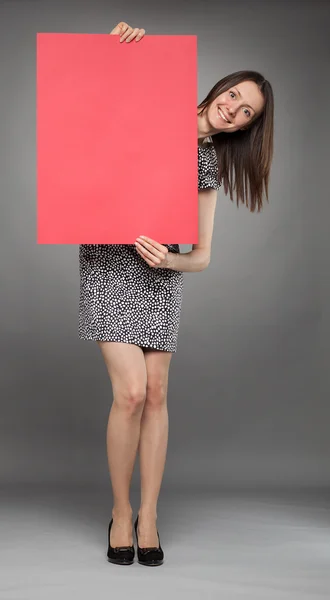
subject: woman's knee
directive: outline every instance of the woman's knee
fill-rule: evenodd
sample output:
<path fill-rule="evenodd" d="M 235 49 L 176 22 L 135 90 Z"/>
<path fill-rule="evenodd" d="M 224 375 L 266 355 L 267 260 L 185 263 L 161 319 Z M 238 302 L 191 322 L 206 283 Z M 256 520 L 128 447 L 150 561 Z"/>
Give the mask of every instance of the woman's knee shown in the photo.
<path fill-rule="evenodd" d="M 147 407 L 154 408 L 154 409 L 161 408 L 166 404 L 167 396 L 167 382 L 161 377 L 149 377 L 147 382 L 146 391 L 146 399 L 145 403 Z"/>
<path fill-rule="evenodd" d="M 144 384 L 138 383 L 133 383 L 129 384 L 126 384 L 121 390 L 117 390 L 114 394 L 114 401 L 117 406 L 118 407 L 129 415 L 133 415 L 141 413 L 143 409 L 146 399 L 146 388 Z"/>
<path fill-rule="evenodd" d="M 139 413 L 143 408 L 146 397 L 146 387 L 147 375 L 144 355 L 142 349 L 136 345 L 123 343 L 109 342 L 98 342 L 103 355 L 112 384 L 114 405 L 130 414 Z"/>

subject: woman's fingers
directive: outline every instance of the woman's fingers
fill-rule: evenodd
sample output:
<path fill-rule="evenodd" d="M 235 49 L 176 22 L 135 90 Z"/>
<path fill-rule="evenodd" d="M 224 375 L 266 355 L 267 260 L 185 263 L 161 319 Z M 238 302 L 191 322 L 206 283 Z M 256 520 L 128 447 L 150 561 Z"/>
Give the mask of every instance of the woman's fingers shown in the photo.
<path fill-rule="evenodd" d="M 134 38 L 137 42 L 138 41 L 144 36 L 145 32 L 145 30 L 137 28 L 131 29 L 133 28 L 128 28 L 125 32 L 120 38 L 120 42 L 122 42 L 126 39 L 126 42 L 131 42 Z"/>
<path fill-rule="evenodd" d="M 152 239 L 145 236 L 139 236 L 137 239 L 139 240 L 148 247 L 152 247 L 162 253 L 167 253 L 168 251 L 167 247 Z"/>
<path fill-rule="evenodd" d="M 136 38 L 136 42 L 140 40 L 145 34 L 145 29 L 139 29 L 139 32 Z"/>
<path fill-rule="evenodd" d="M 155 267 L 157 266 L 156 263 L 147 256 L 142 251 L 142 247 L 140 248 L 136 243 L 136 249 L 138 253 L 147 263 L 150 267 Z"/>
<path fill-rule="evenodd" d="M 161 244 L 144 236 L 142 237 L 138 237 L 137 240 L 138 243 L 158 259 L 163 260 L 168 252 L 167 248 Z"/>
<path fill-rule="evenodd" d="M 126 32 L 126 28 L 129 27 L 127 23 L 121 22 L 117 24 L 110 33 L 110 35 L 121 35 L 123 29 L 124 27 Z"/>
<path fill-rule="evenodd" d="M 145 29 L 134 28 L 134 29 L 124 22 L 120 22 L 110 33 L 112 35 L 120 35 L 120 42 L 124 41 L 129 42 L 134 39 L 138 42 L 145 34 Z"/>
<path fill-rule="evenodd" d="M 125 41 L 132 32 L 134 30 L 129 25 L 125 24 L 122 27 L 120 35 L 120 40 L 121 42 Z"/>
<path fill-rule="evenodd" d="M 166 265 L 168 251 L 167 247 L 149 238 L 142 237 L 136 239 L 135 245 L 139 253 L 146 261 L 150 266 L 162 267 Z"/>
<path fill-rule="evenodd" d="M 121 31 L 120 27 L 119 26 L 118 24 L 116 27 L 111 30 L 111 32 L 109 32 L 109 35 L 119 35 Z"/>
<path fill-rule="evenodd" d="M 135 244 L 137 249 L 142 256 L 147 259 L 153 263 L 153 265 L 159 265 L 162 261 L 161 257 L 157 256 L 143 245 L 143 244 L 136 240 Z"/>

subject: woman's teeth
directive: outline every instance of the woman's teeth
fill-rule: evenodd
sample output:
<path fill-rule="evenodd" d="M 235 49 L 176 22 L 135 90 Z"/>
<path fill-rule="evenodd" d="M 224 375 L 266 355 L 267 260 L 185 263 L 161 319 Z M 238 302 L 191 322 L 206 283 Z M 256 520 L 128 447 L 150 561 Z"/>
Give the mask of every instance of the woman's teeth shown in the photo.
<path fill-rule="evenodd" d="M 220 108 L 218 108 L 218 113 L 223 120 L 228 123 L 229 123 L 229 122 L 224 115 Z"/>

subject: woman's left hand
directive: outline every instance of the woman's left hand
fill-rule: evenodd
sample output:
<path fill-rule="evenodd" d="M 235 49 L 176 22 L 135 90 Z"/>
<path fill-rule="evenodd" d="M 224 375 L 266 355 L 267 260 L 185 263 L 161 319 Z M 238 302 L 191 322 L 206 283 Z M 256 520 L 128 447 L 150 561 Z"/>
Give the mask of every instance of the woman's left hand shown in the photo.
<path fill-rule="evenodd" d="M 135 244 L 137 251 L 140 255 L 147 263 L 150 267 L 159 268 L 167 268 L 169 264 L 168 261 L 168 248 L 165 246 L 145 236 L 141 236 L 136 239 Z"/>

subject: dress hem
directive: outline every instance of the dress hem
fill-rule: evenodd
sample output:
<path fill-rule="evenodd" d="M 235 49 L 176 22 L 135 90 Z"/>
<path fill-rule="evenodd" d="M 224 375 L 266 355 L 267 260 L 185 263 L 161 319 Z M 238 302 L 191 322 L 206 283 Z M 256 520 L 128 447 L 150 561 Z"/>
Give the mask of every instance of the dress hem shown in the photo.
<path fill-rule="evenodd" d="M 152 350 L 157 350 L 167 352 L 176 353 L 177 349 L 177 345 L 172 347 L 167 345 L 166 347 L 162 346 L 158 344 L 153 344 L 149 342 L 143 342 L 143 343 L 135 338 L 129 339 L 131 340 L 125 339 L 125 340 L 113 337 L 109 338 L 109 336 L 102 338 L 102 336 L 92 337 L 83 336 L 79 335 L 79 339 L 85 341 L 92 341 L 96 342 L 99 341 L 121 343 L 125 343 L 139 346 L 139 347 Z"/>

